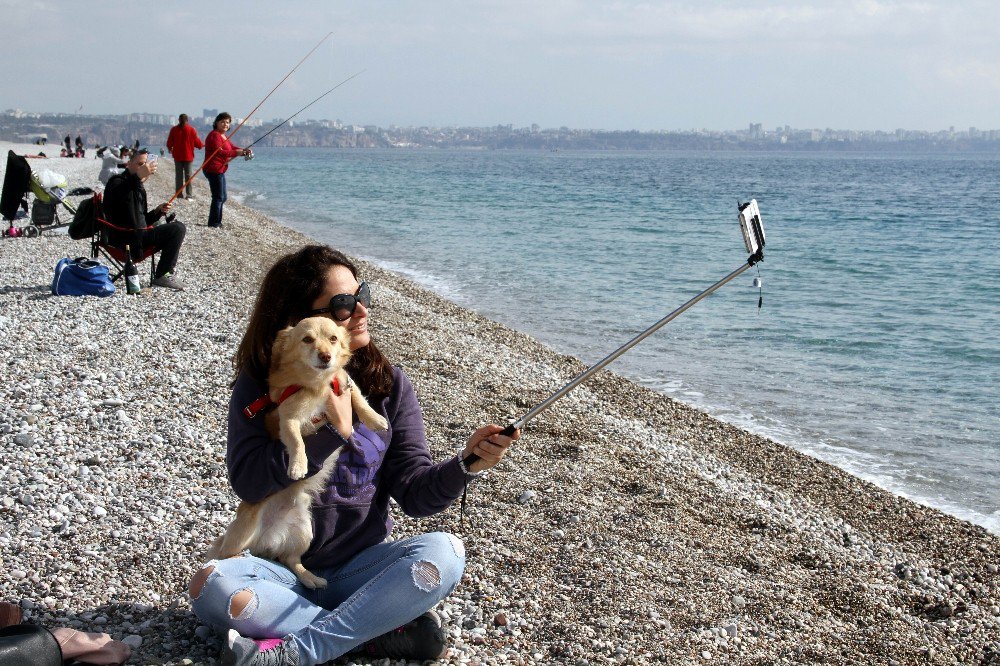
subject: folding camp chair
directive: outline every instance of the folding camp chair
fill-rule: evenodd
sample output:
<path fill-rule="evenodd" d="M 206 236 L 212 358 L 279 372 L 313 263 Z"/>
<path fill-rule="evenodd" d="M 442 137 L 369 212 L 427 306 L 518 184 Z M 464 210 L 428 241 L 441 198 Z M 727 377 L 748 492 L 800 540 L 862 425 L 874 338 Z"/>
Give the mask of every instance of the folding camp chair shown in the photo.
<path fill-rule="evenodd" d="M 104 257 L 116 272 L 110 277 L 113 283 L 122 277 L 126 260 L 126 252 L 124 248 L 111 243 L 111 235 L 112 231 L 127 232 L 131 230 L 116 226 L 99 216 L 95 220 L 95 232 L 91 239 L 91 254 L 92 258 Z M 150 281 L 155 277 L 156 260 L 155 256 L 161 249 L 157 247 L 144 247 L 142 255 L 138 260 L 133 257 L 133 262 L 137 264 L 148 259 L 150 260 Z M 145 227 L 149 229 L 153 227 Z"/>

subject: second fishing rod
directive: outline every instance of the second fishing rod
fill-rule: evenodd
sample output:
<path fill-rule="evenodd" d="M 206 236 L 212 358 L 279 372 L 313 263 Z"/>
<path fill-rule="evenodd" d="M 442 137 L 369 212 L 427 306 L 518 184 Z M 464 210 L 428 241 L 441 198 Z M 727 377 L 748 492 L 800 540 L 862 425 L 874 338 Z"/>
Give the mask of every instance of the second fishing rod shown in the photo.
<path fill-rule="evenodd" d="M 250 149 L 255 145 L 264 139 L 272 133 L 292 120 L 302 112 L 331 93 L 351 80 L 355 78 L 366 70 L 361 70 L 342 81 L 313 100 L 301 108 L 292 115 L 281 122 L 264 134 L 252 142 L 246 149 Z M 245 157 L 248 160 L 253 159 L 253 153 Z"/>
<path fill-rule="evenodd" d="M 333 34 L 331 31 L 325 35 L 258 103 L 225 138 L 228 142 L 256 112 L 273 93 Z M 167 203 L 173 203 L 182 193 L 185 189 L 203 169 L 205 165 L 211 161 L 222 149 L 222 144 L 210 155 L 207 155 L 204 161 L 192 175 L 176 191 Z"/>

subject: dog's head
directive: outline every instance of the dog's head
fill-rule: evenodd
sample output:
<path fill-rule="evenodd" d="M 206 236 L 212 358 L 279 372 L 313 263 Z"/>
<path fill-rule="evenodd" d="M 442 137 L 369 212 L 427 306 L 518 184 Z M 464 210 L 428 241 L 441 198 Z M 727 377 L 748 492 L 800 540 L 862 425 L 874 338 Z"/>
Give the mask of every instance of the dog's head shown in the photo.
<path fill-rule="evenodd" d="M 313 375 L 318 381 L 328 381 L 330 376 L 345 365 L 350 357 L 350 335 L 346 329 L 325 317 L 311 317 L 302 320 L 295 325 L 279 331 L 272 347 L 271 362 L 271 370 L 291 371 L 302 375 L 301 380 Z"/>

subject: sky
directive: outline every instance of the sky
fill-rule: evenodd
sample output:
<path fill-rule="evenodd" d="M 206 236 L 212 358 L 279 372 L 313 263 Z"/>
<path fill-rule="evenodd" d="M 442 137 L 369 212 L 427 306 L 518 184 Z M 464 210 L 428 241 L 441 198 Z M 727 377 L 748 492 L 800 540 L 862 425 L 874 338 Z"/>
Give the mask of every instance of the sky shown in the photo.
<path fill-rule="evenodd" d="M 199 115 L 209 107 L 243 117 L 328 33 L 333 33 L 262 106 L 255 116 L 263 120 L 289 116 L 347 77 L 363 72 L 298 116 L 384 126 L 530 126 L 618 130 L 740 129 L 755 121 L 773 127 L 856 129 L 1000 129 L 1000 3 L 974 0 L 741 1 L 655 2 L 580 0 L 424 0 L 193 2 L 189 0 L 111 2 L 80 0 L 0 0 L 4 37 L 0 42 L 0 109 L 94 114 L 138 112 Z"/>

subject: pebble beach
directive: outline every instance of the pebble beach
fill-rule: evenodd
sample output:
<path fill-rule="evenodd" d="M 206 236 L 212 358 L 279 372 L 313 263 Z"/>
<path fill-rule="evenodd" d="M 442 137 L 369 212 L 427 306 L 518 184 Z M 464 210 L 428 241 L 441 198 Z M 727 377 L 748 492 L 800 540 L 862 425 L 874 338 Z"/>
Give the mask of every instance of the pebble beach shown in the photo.
<path fill-rule="evenodd" d="M 462 584 L 438 607 L 452 644 L 441 664 L 1000 664 L 1000 538 L 982 528 L 886 492 L 841 470 L 723 422 L 614 374 L 613 365 L 533 421 L 502 464 L 470 486 L 464 522 L 457 504 L 438 516 L 413 520 L 396 511 L 395 537 L 436 530 L 450 531 L 464 540 L 469 561 Z M 209 197 L 205 179 L 197 176 L 194 201 L 178 200 L 173 209 L 188 228 L 176 273 L 187 290 L 149 289 L 149 264 L 138 264 L 144 288 L 137 298 L 120 291 L 109 298 L 51 296 L 52 269 L 62 256 L 89 256 L 89 241 L 73 241 L 60 229 L 32 238 L 0 239 L 0 448 L 0 600 L 20 604 L 29 622 L 106 633 L 133 646 L 132 664 L 217 664 L 221 639 L 192 615 L 185 588 L 212 540 L 226 528 L 238 503 L 227 482 L 224 457 L 231 362 L 264 272 L 276 258 L 313 240 L 230 198 L 221 231 L 206 227 Z M 382 267 L 358 260 L 363 277 L 373 286 L 372 335 L 389 358 L 410 375 L 423 407 L 430 447 L 438 461 L 455 454 L 475 426 L 513 421 L 586 368 L 580 361 L 453 303 Z M 66 176 L 71 187 L 99 187 L 100 161 L 88 157 L 28 160 L 36 174 L 45 168 Z M 173 163 L 161 157 L 159 170 L 146 184 L 151 207 L 173 194 Z M 35 154 L 39 146 L 0 143 L 0 150 Z M 393 663 L 342 659 L 339 664 Z"/>

